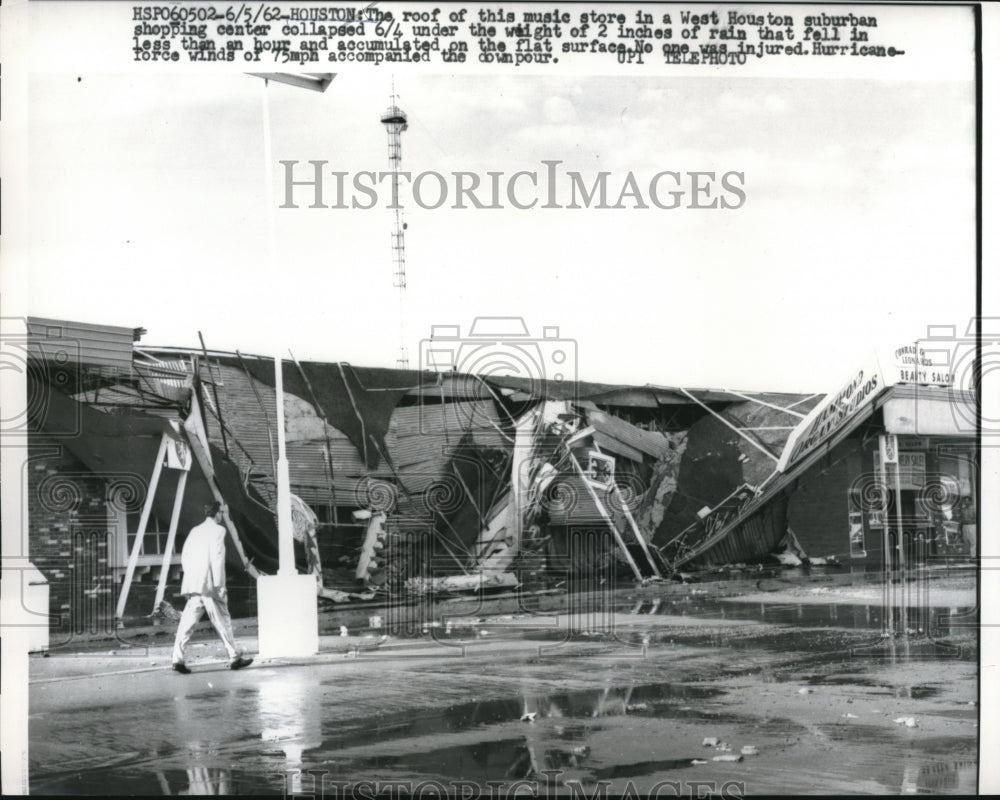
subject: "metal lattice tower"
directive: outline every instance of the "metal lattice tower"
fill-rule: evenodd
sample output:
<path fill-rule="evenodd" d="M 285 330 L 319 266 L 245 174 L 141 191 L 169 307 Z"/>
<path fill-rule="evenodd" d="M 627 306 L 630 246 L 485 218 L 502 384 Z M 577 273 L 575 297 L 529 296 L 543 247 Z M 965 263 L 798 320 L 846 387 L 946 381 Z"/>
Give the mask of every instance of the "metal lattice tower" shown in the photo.
<path fill-rule="evenodd" d="M 394 227 L 391 236 L 391 247 L 393 270 L 393 285 L 398 289 L 400 324 L 400 353 L 396 363 L 399 368 L 405 369 L 409 366 L 406 342 L 405 317 L 405 291 L 406 287 L 404 231 L 405 227 L 399 193 L 399 171 L 401 163 L 401 133 L 408 128 L 407 116 L 398 105 L 398 99 L 393 87 L 389 107 L 379 120 L 385 126 L 388 137 L 388 151 L 389 165 L 392 172 L 392 203 L 394 214 Z"/>

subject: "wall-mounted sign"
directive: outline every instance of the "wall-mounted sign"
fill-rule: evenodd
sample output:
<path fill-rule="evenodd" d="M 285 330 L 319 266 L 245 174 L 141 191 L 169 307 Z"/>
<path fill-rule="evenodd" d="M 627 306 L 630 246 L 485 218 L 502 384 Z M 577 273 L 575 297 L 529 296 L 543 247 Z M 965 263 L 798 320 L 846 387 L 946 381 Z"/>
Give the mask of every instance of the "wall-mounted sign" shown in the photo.
<path fill-rule="evenodd" d="M 892 434 L 887 434 L 879 437 L 881 461 L 885 465 L 897 463 L 898 457 L 897 437 Z"/>
<path fill-rule="evenodd" d="M 171 424 L 174 429 L 174 435 L 163 434 L 166 441 L 166 466 L 171 469 L 186 471 L 190 470 L 192 459 L 191 449 L 180 433 L 179 426 L 172 420 Z"/>
<path fill-rule="evenodd" d="M 882 357 L 881 361 L 885 379 L 888 384 L 903 383 L 913 383 L 926 385 L 955 386 L 956 378 L 952 362 L 960 340 L 945 338 L 939 341 L 929 340 L 919 340 L 901 345 Z"/>
<path fill-rule="evenodd" d="M 606 489 L 610 488 L 614 480 L 615 458 L 595 451 L 590 451 L 588 455 L 588 464 L 585 476 L 586 480 L 597 488 Z"/>
<path fill-rule="evenodd" d="M 787 441 L 777 467 L 782 472 L 827 440 L 854 417 L 869 407 L 886 387 L 904 383 L 953 387 L 959 382 L 953 365 L 968 346 L 964 339 L 943 336 L 940 340 L 926 339 L 904 344 L 890 351 L 879 350 L 836 392 L 827 396 L 797 427 Z"/>

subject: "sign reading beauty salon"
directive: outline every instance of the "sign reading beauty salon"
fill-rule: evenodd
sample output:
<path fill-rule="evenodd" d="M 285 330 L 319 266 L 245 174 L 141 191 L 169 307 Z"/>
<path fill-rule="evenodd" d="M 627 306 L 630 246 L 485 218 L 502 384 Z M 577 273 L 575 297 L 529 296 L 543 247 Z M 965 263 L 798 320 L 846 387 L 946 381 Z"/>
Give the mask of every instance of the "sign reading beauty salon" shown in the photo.
<path fill-rule="evenodd" d="M 889 358 L 883 357 L 882 364 L 887 384 L 904 383 L 914 383 L 927 385 L 954 386 L 955 382 L 952 360 L 953 342 L 938 343 L 921 341 L 900 345 L 893 350 Z"/>

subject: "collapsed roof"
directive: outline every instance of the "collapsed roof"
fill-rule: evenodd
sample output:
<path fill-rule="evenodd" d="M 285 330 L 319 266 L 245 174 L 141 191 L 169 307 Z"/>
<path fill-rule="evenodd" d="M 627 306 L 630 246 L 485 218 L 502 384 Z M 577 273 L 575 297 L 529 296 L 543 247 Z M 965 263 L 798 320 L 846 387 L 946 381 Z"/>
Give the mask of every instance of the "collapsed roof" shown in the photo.
<path fill-rule="evenodd" d="M 286 439 L 292 491 L 319 513 L 323 525 L 337 527 L 351 510 L 379 507 L 399 519 L 425 519 L 450 552 L 456 568 L 471 569 L 495 541 L 516 541 L 534 523 L 560 528 L 584 521 L 614 527 L 624 550 L 640 548 L 627 558 L 657 562 L 644 551 L 667 541 L 742 485 L 758 486 L 771 476 L 787 436 L 820 396 L 537 380 L 514 377 L 356 367 L 345 363 L 301 362 L 282 360 Z M 149 475 L 161 433 L 190 414 L 194 401 L 202 408 L 216 481 L 237 514 L 247 552 L 265 572 L 276 566 L 275 498 L 276 406 L 274 359 L 231 353 L 137 346 L 139 330 L 35 319 L 29 325 L 33 361 L 42 367 L 31 376 L 51 400 L 33 420 L 35 431 L 62 435 L 78 424 L 71 446 L 93 471 L 117 468 Z M 571 507 L 537 496 L 541 517 L 517 505 L 515 442 L 519 420 L 540 409 L 563 411 L 533 431 L 531 470 L 549 464 L 562 477 L 545 490 L 575 497 Z M 186 504 L 183 524 L 189 525 L 208 492 L 204 489 Z M 609 468 L 616 476 L 609 484 L 598 473 Z"/>

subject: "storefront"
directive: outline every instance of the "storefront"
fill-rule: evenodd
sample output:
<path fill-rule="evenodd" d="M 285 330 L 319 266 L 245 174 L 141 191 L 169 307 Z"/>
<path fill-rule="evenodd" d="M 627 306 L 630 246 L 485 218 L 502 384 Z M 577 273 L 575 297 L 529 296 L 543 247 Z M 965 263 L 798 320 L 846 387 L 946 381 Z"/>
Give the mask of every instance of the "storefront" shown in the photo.
<path fill-rule="evenodd" d="M 774 473 L 762 484 L 709 512 L 679 563 L 697 568 L 763 559 L 783 541 L 795 541 L 812 563 L 836 563 L 864 570 L 971 563 L 980 551 L 977 519 L 980 485 L 979 476 L 978 409 L 975 396 L 951 370 L 933 366 L 935 352 L 915 342 L 881 358 L 876 353 L 839 388 L 814 407 L 789 436 Z"/>
<path fill-rule="evenodd" d="M 967 562 L 978 554 L 979 453 L 972 393 L 952 387 L 899 382 L 886 385 L 881 375 L 869 374 L 863 385 L 872 387 L 865 398 L 842 393 L 829 397 L 810 422 L 808 418 L 790 439 L 777 483 L 788 498 L 787 524 L 807 554 L 818 556 L 834 556 L 843 563 L 866 568 L 912 564 L 951 564 Z M 821 430 L 830 413 L 822 409 L 838 406 L 848 412 L 835 424 Z M 808 439 L 818 429 L 822 442 Z"/>

